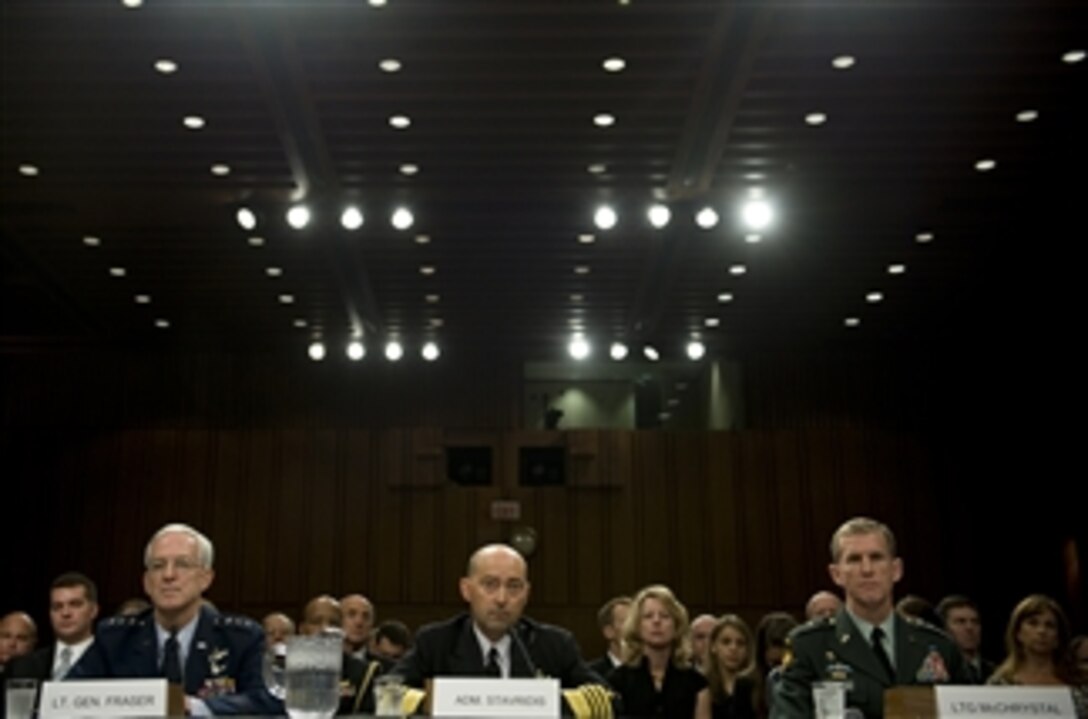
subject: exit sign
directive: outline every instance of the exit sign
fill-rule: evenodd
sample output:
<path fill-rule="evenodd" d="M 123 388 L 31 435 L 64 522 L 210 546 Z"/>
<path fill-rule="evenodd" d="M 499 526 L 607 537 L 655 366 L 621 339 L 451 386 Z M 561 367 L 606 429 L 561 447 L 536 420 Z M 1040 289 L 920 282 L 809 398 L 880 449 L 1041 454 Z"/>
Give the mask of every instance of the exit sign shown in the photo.
<path fill-rule="evenodd" d="M 490 509 L 490 515 L 492 520 L 503 521 L 518 521 L 521 517 L 521 506 L 519 501 L 513 500 L 496 500 L 491 502 Z"/>

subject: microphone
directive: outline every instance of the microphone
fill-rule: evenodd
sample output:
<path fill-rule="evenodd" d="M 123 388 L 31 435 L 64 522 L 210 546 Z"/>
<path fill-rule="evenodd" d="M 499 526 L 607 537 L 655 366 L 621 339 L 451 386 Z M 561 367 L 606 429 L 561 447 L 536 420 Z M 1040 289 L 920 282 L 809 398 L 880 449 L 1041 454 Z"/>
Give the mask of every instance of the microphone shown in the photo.
<path fill-rule="evenodd" d="M 533 678 L 540 676 L 537 668 L 520 636 L 521 625 L 519 624 L 512 628 L 510 632 L 513 641 L 529 669 L 530 674 Z M 512 665 L 511 667 L 511 676 L 513 676 Z"/>

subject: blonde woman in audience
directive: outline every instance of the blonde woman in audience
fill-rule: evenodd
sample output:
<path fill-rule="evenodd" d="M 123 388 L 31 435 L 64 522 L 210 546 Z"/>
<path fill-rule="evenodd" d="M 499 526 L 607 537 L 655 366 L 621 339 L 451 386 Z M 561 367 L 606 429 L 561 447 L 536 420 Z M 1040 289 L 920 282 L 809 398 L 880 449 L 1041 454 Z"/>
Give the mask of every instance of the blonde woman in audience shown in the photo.
<path fill-rule="evenodd" d="M 756 719 L 756 688 L 758 679 L 753 659 L 754 643 L 752 632 L 746 623 L 738 615 L 730 614 L 721 617 L 715 624 L 710 636 L 706 674 L 709 686 L 697 694 L 696 719 Z"/>
<path fill-rule="evenodd" d="M 652 585 L 641 590 L 634 599 L 623 631 L 625 643 L 624 663 L 614 669 L 608 678 L 613 687 L 622 697 L 623 715 L 633 717 L 665 716 L 674 719 L 686 719 L 694 716 L 696 696 L 707 684 L 706 679 L 693 667 L 688 612 L 665 585 Z"/>
<path fill-rule="evenodd" d="M 1023 599 L 1013 610 L 1005 635 L 1007 656 L 987 682 L 992 685 L 1071 686 L 1077 717 L 1088 718 L 1088 686 L 1084 685 L 1085 678 L 1080 676 L 1067 662 L 1066 648 L 1070 635 L 1068 620 L 1059 604 L 1048 596 L 1036 594 Z"/>

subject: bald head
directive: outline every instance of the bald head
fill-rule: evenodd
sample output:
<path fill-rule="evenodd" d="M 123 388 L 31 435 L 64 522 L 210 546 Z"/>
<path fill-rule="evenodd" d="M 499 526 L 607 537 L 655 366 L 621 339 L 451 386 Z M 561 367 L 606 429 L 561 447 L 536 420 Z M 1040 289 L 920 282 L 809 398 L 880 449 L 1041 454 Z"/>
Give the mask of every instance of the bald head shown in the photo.
<path fill-rule="evenodd" d="M 27 654 L 34 649 L 37 639 L 37 629 L 34 621 L 26 612 L 11 612 L 0 619 L 0 667 L 12 659 Z"/>
<path fill-rule="evenodd" d="M 269 647 L 284 642 L 287 636 L 295 634 L 296 630 L 294 621 L 284 613 L 275 612 L 266 615 L 262 621 L 262 626 L 265 633 L 266 643 Z"/>
<path fill-rule="evenodd" d="M 692 621 L 690 627 L 693 658 L 697 668 L 706 667 L 709 645 L 709 638 L 717 621 L 716 617 L 710 614 L 701 614 Z"/>
<path fill-rule="evenodd" d="M 530 587 L 527 575 L 527 565 L 523 556 L 510 546 L 501 544 L 491 544 L 478 549 L 468 560 L 465 577 L 460 580 L 461 597 L 469 604 L 471 613 L 477 628 L 493 642 L 499 641 L 520 618 L 528 600 Z"/>
<path fill-rule="evenodd" d="M 806 617 L 810 621 L 816 619 L 834 616 L 842 606 L 842 600 L 836 595 L 827 591 L 819 591 L 813 595 L 807 602 L 805 611 Z"/>
<path fill-rule="evenodd" d="M 375 619 L 375 614 L 373 606 L 369 599 L 361 594 L 350 594 L 341 598 L 340 603 L 342 611 L 345 648 L 349 653 L 357 651 L 366 646 L 373 628 Z"/>
<path fill-rule="evenodd" d="M 482 566 L 498 562 L 519 565 L 523 573 L 523 578 L 527 578 L 527 564 L 523 556 L 514 548 L 505 544 L 496 543 L 483 546 L 470 556 L 466 569 L 466 576 L 471 577 L 478 573 Z"/>
<path fill-rule="evenodd" d="M 343 615 L 340 601 L 328 595 L 321 595 L 309 601 L 304 608 L 303 619 L 299 628 L 300 634 L 307 635 L 318 634 L 330 628 L 340 629 L 343 624 Z"/>

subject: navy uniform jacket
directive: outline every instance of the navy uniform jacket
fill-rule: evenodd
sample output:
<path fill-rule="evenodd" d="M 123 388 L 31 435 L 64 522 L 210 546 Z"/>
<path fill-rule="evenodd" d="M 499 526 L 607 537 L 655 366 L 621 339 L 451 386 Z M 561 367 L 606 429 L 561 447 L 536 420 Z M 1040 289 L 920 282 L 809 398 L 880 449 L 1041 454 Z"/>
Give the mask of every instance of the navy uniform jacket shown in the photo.
<path fill-rule="evenodd" d="M 264 632 L 257 623 L 247 618 L 220 614 L 207 606 L 202 606 L 184 669 L 185 694 L 202 699 L 213 714 L 284 714 L 283 705 L 268 692 L 263 681 L 262 662 L 264 647 Z M 146 678 L 161 677 L 153 609 L 132 617 L 113 617 L 99 624 L 94 642 L 68 674 L 68 678 Z"/>
<path fill-rule="evenodd" d="M 895 682 L 889 679 L 864 635 L 858 629 L 843 608 L 834 617 L 810 622 L 795 629 L 790 636 L 791 652 L 775 691 L 771 716 L 775 719 L 807 719 L 813 716 L 812 683 L 823 681 L 850 681 L 845 705 L 860 709 L 866 717 L 883 717 L 883 691 L 893 686 L 947 683 L 962 684 L 966 680 L 962 656 L 949 637 L 938 628 L 921 621 L 895 614 Z"/>

